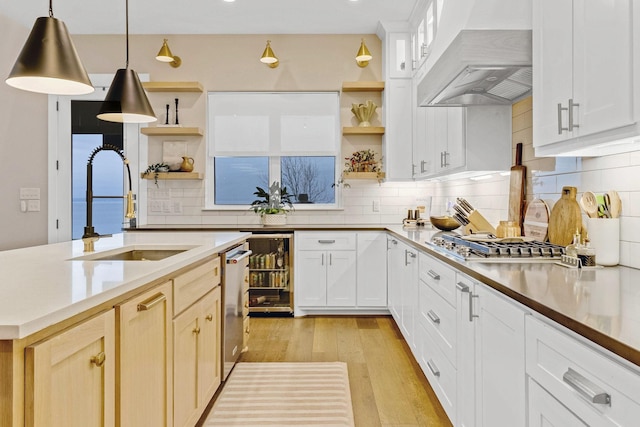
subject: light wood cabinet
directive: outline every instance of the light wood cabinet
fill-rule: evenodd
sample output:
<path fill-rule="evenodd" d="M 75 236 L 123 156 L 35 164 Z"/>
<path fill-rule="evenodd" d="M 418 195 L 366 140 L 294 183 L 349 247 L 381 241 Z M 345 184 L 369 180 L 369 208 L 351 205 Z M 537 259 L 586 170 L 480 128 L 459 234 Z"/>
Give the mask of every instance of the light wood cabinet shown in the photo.
<path fill-rule="evenodd" d="M 220 286 L 218 286 L 173 320 L 174 347 L 173 364 L 174 391 L 173 395 L 174 415 L 174 426 L 194 426 L 220 384 L 221 376 L 221 302 Z"/>
<path fill-rule="evenodd" d="M 634 57 L 633 38 L 634 12 L 631 0 L 622 0 L 613 2 L 584 0 L 541 0 L 533 2 L 533 82 L 535 94 L 533 98 L 533 142 L 537 155 L 560 154 L 598 145 L 637 134 L 634 124 L 637 120 L 634 116 Z"/>
<path fill-rule="evenodd" d="M 151 425 L 160 427 L 172 425 L 173 394 L 172 373 L 173 366 L 172 362 L 173 346 L 171 329 L 172 323 L 172 283 L 169 281 L 116 306 L 116 313 L 118 337 L 117 351 L 119 362 L 117 374 L 119 378 L 117 412 L 121 427 Z"/>
<path fill-rule="evenodd" d="M 50 427 L 106 427 L 115 426 L 115 372 L 116 364 L 114 311 L 110 310 L 50 338 L 27 347 L 25 351 L 25 425 L 31 427 L 45 426 Z"/>

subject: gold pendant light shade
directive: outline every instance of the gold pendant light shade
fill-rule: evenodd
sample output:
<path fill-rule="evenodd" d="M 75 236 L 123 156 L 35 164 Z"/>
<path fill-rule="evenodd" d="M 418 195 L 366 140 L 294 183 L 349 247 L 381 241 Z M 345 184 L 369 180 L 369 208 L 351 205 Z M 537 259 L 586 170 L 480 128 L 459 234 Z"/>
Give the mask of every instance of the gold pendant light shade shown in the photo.
<path fill-rule="evenodd" d="M 279 60 L 278 59 L 275 55 L 270 45 L 270 40 L 268 40 L 264 51 L 261 58 L 260 59 L 261 62 L 266 64 L 270 67 L 272 68 L 276 68 L 279 64 Z"/>
<path fill-rule="evenodd" d="M 360 48 L 359 49 L 356 58 L 355 58 L 358 66 L 362 67 L 366 67 L 369 63 L 369 62 L 372 58 L 372 56 L 365 44 L 364 39 L 362 39 Z"/>
<path fill-rule="evenodd" d="M 6 81 L 8 85 L 19 89 L 41 93 L 64 95 L 81 95 L 93 92 L 94 88 L 72 42 L 64 22 L 51 16 L 37 18 L 29 36 Z"/>
<path fill-rule="evenodd" d="M 167 43 L 168 39 L 164 39 L 163 44 L 161 48 L 156 57 L 157 61 L 165 62 L 169 63 L 172 67 L 176 68 L 181 65 L 181 58 L 178 56 L 174 56 L 171 51 Z"/>
<path fill-rule="evenodd" d="M 113 122 L 126 123 L 147 123 L 156 121 L 157 119 L 136 72 L 131 69 L 118 69 L 97 117 L 102 120 Z"/>

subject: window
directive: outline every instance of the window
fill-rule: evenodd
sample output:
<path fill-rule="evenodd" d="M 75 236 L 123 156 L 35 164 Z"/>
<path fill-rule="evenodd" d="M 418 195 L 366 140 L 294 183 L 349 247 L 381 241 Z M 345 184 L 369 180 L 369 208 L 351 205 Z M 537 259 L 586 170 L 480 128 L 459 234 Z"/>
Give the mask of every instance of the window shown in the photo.
<path fill-rule="evenodd" d="M 256 187 L 266 188 L 274 181 L 281 182 L 292 196 L 297 208 L 309 209 L 337 207 L 336 173 L 340 147 L 339 124 L 339 105 L 337 92 L 308 93 L 286 92 L 281 93 L 213 92 L 209 94 L 207 189 L 206 208 L 219 209 L 245 209 L 256 198 L 253 194 Z"/>

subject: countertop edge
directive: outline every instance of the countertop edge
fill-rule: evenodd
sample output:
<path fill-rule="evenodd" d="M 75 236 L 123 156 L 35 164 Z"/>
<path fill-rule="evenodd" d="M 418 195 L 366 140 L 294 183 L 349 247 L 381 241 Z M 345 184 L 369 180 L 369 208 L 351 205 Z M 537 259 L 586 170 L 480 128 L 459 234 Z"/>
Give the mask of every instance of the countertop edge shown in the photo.
<path fill-rule="evenodd" d="M 623 359 L 640 367 L 640 350 L 634 348 L 594 329 L 579 321 L 571 318 L 533 299 L 529 298 L 498 282 L 477 272 L 467 264 L 463 264 L 436 251 L 423 244 L 407 238 L 393 229 L 386 228 L 387 232 L 391 233 L 396 237 L 415 248 L 425 252 L 443 262 L 455 268 L 464 274 L 486 285 L 505 296 L 521 304 L 539 314 L 553 321 L 572 332 L 605 349 Z"/>

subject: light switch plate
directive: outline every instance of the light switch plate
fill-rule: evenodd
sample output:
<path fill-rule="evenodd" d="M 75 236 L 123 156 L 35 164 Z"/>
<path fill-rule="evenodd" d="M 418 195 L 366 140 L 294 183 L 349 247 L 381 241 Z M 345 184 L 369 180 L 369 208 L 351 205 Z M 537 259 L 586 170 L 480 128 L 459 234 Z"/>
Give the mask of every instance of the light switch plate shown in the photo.
<path fill-rule="evenodd" d="M 373 207 L 372 205 L 373 212 L 379 212 L 380 210 L 380 200 L 373 200 Z"/>
<path fill-rule="evenodd" d="M 20 188 L 20 200 L 38 200 L 41 198 L 40 195 L 40 188 Z"/>
<path fill-rule="evenodd" d="M 40 200 L 28 200 L 27 203 L 27 211 L 32 212 L 39 212 L 40 210 Z"/>

